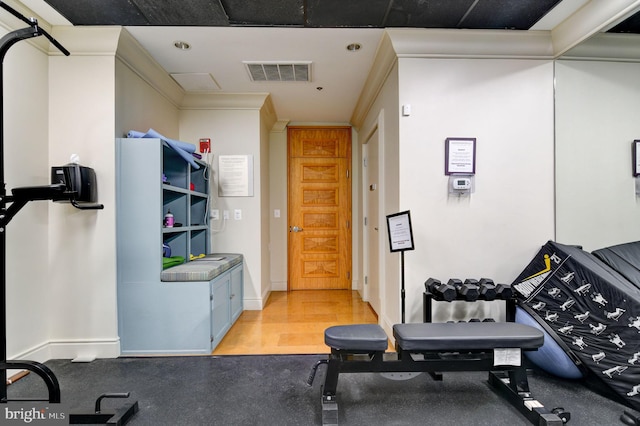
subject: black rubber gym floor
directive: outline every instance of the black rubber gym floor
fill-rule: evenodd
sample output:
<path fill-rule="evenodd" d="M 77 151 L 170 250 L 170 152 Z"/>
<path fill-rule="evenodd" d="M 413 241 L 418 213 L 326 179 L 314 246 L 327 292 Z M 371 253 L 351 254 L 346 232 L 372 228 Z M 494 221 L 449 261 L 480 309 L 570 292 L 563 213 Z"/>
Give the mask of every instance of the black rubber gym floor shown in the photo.
<path fill-rule="evenodd" d="M 68 360 L 53 360 L 46 363 L 59 379 L 63 406 L 71 412 L 92 412 L 96 397 L 105 392 L 131 392 L 129 400 L 138 400 L 139 410 L 128 425 L 321 425 L 321 386 L 324 379 L 324 366 L 320 367 L 313 386 L 306 384 L 311 366 L 327 355 L 259 355 L 261 356 L 174 357 L 99 359 L 89 363 L 73 363 Z M 474 425 L 508 426 L 529 424 L 510 404 L 497 395 L 487 383 L 487 372 L 445 373 L 443 382 L 433 381 L 428 375 L 422 374 L 407 380 L 393 380 L 375 373 L 341 374 L 338 386 L 339 420 L 340 425 Z M 636 415 L 632 410 L 587 388 L 581 381 L 561 380 L 533 370 L 528 377 L 533 396 L 549 409 L 560 406 L 571 413 L 570 425 L 622 425 L 620 415 L 626 410 Z M 30 374 L 8 387 L 9 398 L 47 396 L 46 389 L 38 376 Z M 102 411 L 111 411 L 128 400 L 103 400 Z"/>

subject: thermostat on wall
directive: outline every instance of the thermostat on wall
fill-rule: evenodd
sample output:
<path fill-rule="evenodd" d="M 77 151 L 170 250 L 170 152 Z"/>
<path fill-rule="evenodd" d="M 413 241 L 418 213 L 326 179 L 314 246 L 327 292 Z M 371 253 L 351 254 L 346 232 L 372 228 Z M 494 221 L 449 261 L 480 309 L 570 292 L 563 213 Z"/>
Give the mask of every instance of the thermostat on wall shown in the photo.
<path fill-rule="evenodd" d="M 452 183 L 453 189 L 458 190 L 470 190 L 471 188 L 471 179 L 467 177 L 454 177 Z"/>
<path fill-rule="evenodd" d="M 465 195 L 469 195 L 475 191 L 474 176 L 470 175 L 459 174 L 457 175 L 449 175 L 448 190 L 449 194 L 455 194 L 459 196 Z"/>

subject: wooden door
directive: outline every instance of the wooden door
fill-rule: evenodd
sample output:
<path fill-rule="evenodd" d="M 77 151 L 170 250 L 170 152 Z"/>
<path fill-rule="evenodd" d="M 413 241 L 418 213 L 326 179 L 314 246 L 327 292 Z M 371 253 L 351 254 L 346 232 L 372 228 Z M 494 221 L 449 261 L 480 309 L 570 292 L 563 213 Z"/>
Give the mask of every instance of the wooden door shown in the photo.
<path fill-rule="evenodd" d="M 351 289 L 351 180 L 350 176 L 351 156 L 351 127 L 288 127 L 288 208 L 289 228 L 288 251 L 288 290 L 332 289 Z"/>

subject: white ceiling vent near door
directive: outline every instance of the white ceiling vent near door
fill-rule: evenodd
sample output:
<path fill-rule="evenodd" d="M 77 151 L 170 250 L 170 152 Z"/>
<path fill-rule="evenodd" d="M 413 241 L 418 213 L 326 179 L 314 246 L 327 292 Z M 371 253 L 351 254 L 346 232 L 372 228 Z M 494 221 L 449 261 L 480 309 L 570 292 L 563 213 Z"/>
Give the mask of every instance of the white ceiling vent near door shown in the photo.
<path fill-rule="evenodd" d="M 311 82 L 311 62 L 290 62 L 255 62 L 243 61 L 249 73 L 251 80 L 255 82 Z"/>

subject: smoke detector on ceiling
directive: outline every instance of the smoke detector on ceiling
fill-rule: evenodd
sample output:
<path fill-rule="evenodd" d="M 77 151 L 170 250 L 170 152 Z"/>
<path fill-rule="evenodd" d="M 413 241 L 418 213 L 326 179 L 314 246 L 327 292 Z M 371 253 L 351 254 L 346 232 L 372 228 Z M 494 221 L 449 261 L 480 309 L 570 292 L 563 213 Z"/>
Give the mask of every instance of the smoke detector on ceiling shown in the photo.
<path fill-rule="evenodd" d="M 311 61 L 283 62 L 259 62 L 243 61 L 252 81 L 257 82 L 311 82 Z"/>

